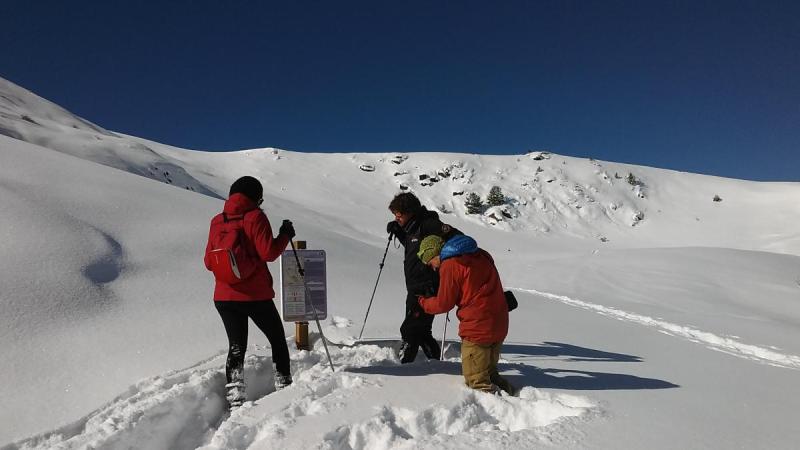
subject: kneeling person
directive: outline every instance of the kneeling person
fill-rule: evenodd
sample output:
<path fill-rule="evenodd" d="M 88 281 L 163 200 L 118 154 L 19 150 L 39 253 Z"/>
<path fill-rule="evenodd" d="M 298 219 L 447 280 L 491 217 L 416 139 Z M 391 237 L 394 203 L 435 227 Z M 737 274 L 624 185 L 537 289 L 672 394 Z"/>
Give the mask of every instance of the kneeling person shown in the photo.
<path fill-rule="evenodd" d="M 419 305 L 429 314 L 442 314 L 457 306 L 457 316 L 460 322 L 459 335 L 462 339 L 462 370 L 467 386 L 478 390 L 497 393 L 499 388 L 513 396 L 517 390 L 497 372 L 497 366 L 503 342 L 508 332 L 509 318 L 508 309 L 499 276 L 491 256 L 485 251 L 479 248 L 473 239 L 464 235 L 458 235 L 445 242 L 438 236 L 428 236 L 423 239 L 418 255 L 421 261 L 439 271 L 439 288 L 436 297 L 419 298 Z"/>

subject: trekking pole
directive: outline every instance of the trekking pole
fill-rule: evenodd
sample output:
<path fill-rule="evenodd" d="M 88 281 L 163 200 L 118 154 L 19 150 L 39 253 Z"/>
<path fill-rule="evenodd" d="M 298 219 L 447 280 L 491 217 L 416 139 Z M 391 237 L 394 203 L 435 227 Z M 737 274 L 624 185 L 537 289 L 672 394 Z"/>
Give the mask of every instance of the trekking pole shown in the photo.
<path fill-rule="evenodd" d="M 360 341 L 364 330 L 377 288 L 384 264 L 388 251 L 390 245 L 393 237 L 394 236 L 390 233 L 385 251 L 382 259 L 379 265 L 379 271 L 377 279 L 372 293 L 366 313 L 363 325 L 359 334 L 358 339 Z"/>
<path fill-rule="evenodd" d="M 290 240 L 291 247 L 297 264 L 299 274 L 301 275 L 304 284 L 305 296 L 311 305 L 314 316 L 327 356 L 332 371 L 335 372 L 335 370 L 328 348 L 326 339 L 324 335 L 319 321 L 318 314 L 306 282 L 304 270 L 301 265 L 298 255 L 295 248 L 294 242 Z"/>
<path fill-rule="evenodd" d="M 449 321 L 449 310 L 446 315 L 444 326 L 444 330 L 443 335 L 441 349 L 440 360 L 444 361 L 445 348 L 446 338 L 447 324 Z"/>

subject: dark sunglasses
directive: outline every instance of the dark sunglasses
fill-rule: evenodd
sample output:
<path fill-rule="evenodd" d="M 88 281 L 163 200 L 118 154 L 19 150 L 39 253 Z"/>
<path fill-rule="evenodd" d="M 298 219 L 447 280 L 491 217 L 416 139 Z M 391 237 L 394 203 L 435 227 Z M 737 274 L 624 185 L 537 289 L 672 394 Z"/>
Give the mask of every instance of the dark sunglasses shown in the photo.
<path fill-rule="evenodd" d="M 257 202 L 257 206 L 260 206 L 263 202 L 263 197 L 261 200 L 260 198 Z"/>

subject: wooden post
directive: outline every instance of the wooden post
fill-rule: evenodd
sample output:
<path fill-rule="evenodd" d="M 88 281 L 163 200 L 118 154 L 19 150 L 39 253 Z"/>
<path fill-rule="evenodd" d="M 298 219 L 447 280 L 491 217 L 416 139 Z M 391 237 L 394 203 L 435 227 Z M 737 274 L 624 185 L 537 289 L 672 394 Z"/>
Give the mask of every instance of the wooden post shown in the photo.
<path fill-rule="evenodd" d="M 295 337 L 295 342 L 297 350 L 311 350 L 309 339 L 308 322 L 306 321 L 299 322 L 295 322 L 296 326 Z M 294 241 L 295 247 L 297 250 L 306 249 L 306 241 Z"/>
<path fill-rule="evenodd" d="M 295 342 L 297 350 L 311 350 L 309 341 L 308 322 L 295 322 L 296 326 L 295 337 Z"/>

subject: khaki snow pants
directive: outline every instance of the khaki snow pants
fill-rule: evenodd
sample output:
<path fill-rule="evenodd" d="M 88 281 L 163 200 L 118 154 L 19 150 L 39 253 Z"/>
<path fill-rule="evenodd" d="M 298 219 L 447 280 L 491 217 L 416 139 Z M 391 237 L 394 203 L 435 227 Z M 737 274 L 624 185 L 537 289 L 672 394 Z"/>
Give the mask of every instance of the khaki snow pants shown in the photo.
<path fill-rule="evenodd" d="M 497 387 L 514 396 L 517 390 L 497 372 L 497 366 L 502 346 L 502 342 L 485 345 L 474 343 L 463 339 L 461 344 L 462 364 L 462 372 L 464 376 L 466 385 L 471 388 L 487 392 L 496 392 Z"/>

